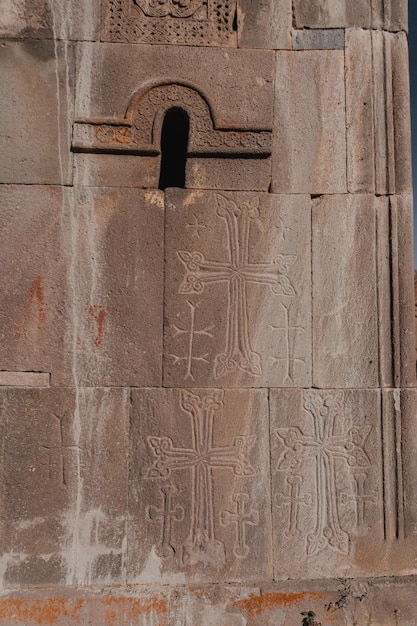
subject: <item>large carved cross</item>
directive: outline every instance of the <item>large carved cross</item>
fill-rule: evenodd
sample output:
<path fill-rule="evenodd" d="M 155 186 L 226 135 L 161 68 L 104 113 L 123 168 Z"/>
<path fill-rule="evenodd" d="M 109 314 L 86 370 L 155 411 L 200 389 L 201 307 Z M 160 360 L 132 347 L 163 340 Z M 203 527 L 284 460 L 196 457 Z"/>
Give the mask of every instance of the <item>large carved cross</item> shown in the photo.
<path fill-rule="evenodd" d="M 225 552 L 223 543 L 215 538 L 214 517 L 213 469 L 230 468 L 235 475 L 243 477 L 255 475 L 254 470 L 247 459 L 249 451 L 256 441 L 256 435 L 242 436 L 235 437 L 231 445 L 215 447 L 213 443 L 213 429 L 214 415 L 222 406 L 223 391 L 219 390 L 200 396 L 184 390 L 181 396 L 181 407 L 192 419 L 192 436 L 193 444 L 191 448 L 175 448 L 170 437 L 148 437 L 148 442 L 156 461 L 145 471 L 145 478 L 158 478 L 169 479 L 174 471 L 185 469 L 190 469 L 192 477 L 191 512 L 191 527 L 189 536 L 183 547 L 183 563 L 192 565 L 201 562 L 217 566 L 225 564 Z"/>
<path fill-rule="evenodd" d="M 295 296 L 295 290 L 286 274 L 296 258 L 294 255 L 277 254 L 272 262 L 260 263 L 252 263 L 249 259 L 250 220 L 259 219 L 259 209 L 244 202 L 239 207 L 234 201 L 217 194 L 217 215 L 226 221 L 229 255 L 228 260 L 222 261 L 207 260 L 201 252 L 178 251 L 178 256 L 187 271 L 179 290 L 181 294 L 202 293 L 206 284 L 226 283 L 228 287 L 228 301 L 226 339 L 226 351 L 216 356 L 214 368 L 214 375 L 216 379 L 236 370 L 241 369 L 254 375 L 262 375 L 261 356 L 252 350 L 249 326 L 248 297 L 248 285 L 255 284 L 269 286 L 276 295 Z"/>
<path fill-rule="evenodd" d="M 343 530 L 339 519 L 338 504 L 336 459 L 341 459 L 351 468 L 362 468 L 371 466 L 370 459 L 363 448 L 371 430 L 371 425 L 355 426 L 341 434 L 335 434 L 335 419 L 343 419 L 343 392 L 325 394 L 306 392 L 304 398 L 304 407 L 313 418 L 313 434 L 305 435 L 298 427 L 280 428 L 276 431 L 285 448 L 278 462 L 278 470 L 299 471 L 303 469 L 303 464 L 306 460 L 314 459 L 316 480 L 316 523 L 314 531 L 307 536 L 307 554 L 317 554 L 328 544 L 347 554 L 349 546 L 349 534 Z"/>

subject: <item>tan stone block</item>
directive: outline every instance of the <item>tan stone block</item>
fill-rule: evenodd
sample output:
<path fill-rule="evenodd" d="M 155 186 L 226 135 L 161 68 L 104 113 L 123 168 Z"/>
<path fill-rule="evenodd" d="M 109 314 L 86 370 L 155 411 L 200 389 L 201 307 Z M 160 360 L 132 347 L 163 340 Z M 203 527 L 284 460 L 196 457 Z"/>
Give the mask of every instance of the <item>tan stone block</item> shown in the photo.
<path fill-rule="evenodd" d="M 271 159 L 229 158 L 231 159 L 219 158 L 188 158 L 186 168 L 186 182 L 185 187 L 188 189 L 202 189 L 255 190 L 268 192 L 271 182 Z"/>
<path fill-rule="evenodd" d="M 378 391 L 272 390 L 270 395 L 271 409 L 271 440 L 274 553 L 274 577 L 279 578 L 324 578 L 334 576 L 342 577 L 347 567 L 351 575 L 383 574 L 388 564 L 383 560 L 384 538 L 383 492 L 380 420 L 380 400 Z"/>
<path fill-rule="evenodd" d="M 373 31 L 372 36 L 374 101 L 374 124 L 376 159 L 375 165 L 376 171 L 376 194 L 383 195 L 401 193 L 411 193 L 412 188 L 411 165 L 411 133 L 410 124 L 408 64 L 408 53 L 406 35 L 402 33 L 395 34 L 383 32 Z"/>
<path fill-rule="evenodd" d="M 14 372 L 0 371 L 0 386 L 8 386 L 31 387 L 49 387 L 50 377 L 50 373 L 22 372 Z"/>
<path fill-rule="evenodd" d="M 67 207 L 63 220 L 63 227 L 70 236 L 71 248 L 69 252 L 68 291 L 71 302 L 71 324 L 66 347 L 71 357 L 70 384 L 109 386 L 150 386 L 161 384 L 163 277 L 163 239 L 164 197 L 162 192 L 123 188 L 96 188 L 84 187 L 76 189 L 72 203 Z M 68 371 L 57 372 L 54 384 L 68 384 Z"/>
<path fill-rule="evenodd" d="M 101 187 L 133 187 L 157 189 L 159 184 L 160 168 L 160 156 L 142 156 L 126 154 L 93 154 L 75 153 L 74 158 L 74 184 L 78 186 Z"/>
<path fill-rule="evenodd" d="M 132 391 L 133 411 L 131 421 L 130 462 L 128 583 L 181 583 L 195 581 L 245 581 L 271 579 L 271 534 L 269 484 L 268 402 L 266 390 L 189 390 L 150 389 Z"/>
<path fill-rule="evenodd" d="M 66 360 L 65 336 L 68 329 L 68 314 L 66 310 L 66 295 L 67 273 L 65 253 L 66 247 L 65 238 L 67 234 L 62 229 L 63 206 L 65 202 L 63 193 L 59 187 L 26 185 L 18 186 L 0 185 L 0 236 L 2 243 L 0 250 L 0 264 L 2 269 L 0 277 L 0 290 L 2 294 L 0 305 L 0 370 L 12 372 L 42 372 L 53 380 L 57 370 L 64 367 Z"/>
<path fill-rule="evenodd" d="M 372 27 L 387 30 L 397 31 L 402 30 L 408 31 L 408 4 L 407 0 L 371 0 L 372 14 Z"/>
<path fill-rule="evenodd" d="M 372 37 L 371 32 L 360 29 L 347 29 L 346 34 L 346 99 L 347 133 L 347 165 L 348 187 L 349 192 L 375 192 L 375 165 L 374 126 L 374 101 L 372 67 Z M 376 89 L 381 89 L 379 84 Z"/>
<path fill-rule="evenodd" d="M 313 201 L 313 385 L 320 387 L 372 387 L 378 385 L 378 334 L 377 313 L 375 196 L 359 195 L 324 196 Z"/>
<path fill-rule="evenodd" d="M 103 118 L 115 121 L 123 117 L 131 99 L 140 88 L 149 81 L 149 75 L 159 79 L 170 80 L 174 83 L 182 81 L 192 85 L 206 95 L 213 109 L 214 120 L 218 127 L 246 130 L 272 128 L 273 110 L 273 80 L 274 56 L 273 51 L 195 48 L 190 55 L 190 48 L 152 45 L 145 46 L 100 44 L 85 44 L 78 45 L 78 85 L 76 103 L 76 119 L 83 120 Z M 240 79 L 243 66 L 245 70 L 245 83 Z M 250 90 L 245 86 L 251 84 Z"/>
<path fill-rule="evenodd" d="M 14 390 L 0 391 L 3 409 L 2 422 L 4 453 L 2 460 L 3 481 L 1 515 L 2 538 L 1 543 L 3 586 L 16 587 L 68 584 L 82 585 L 97 582 L 121 582 L 123 575 L 127 489 L 127 433 L 129 398 L 124 390 L 89 390 L 50 389 Z"/>
<path fill-rule="evenodd" d="M 236 42 L 235 22 L 236 0 L 225 0 L 220 3 L 213 0 L 195 0 L 186 3 L 168 2 L 151 3 L 146 0 L 104 0 L 102 4 L 102 29 L 101 40 L 128 43 L 157 44 L 164 43 L 192 46 L 234 46 Z"/>
<path fill-rule="evenodd" d="M 73 114 L 73 77 L 74 63 L 72 46 L 61 42 L 43 41 L 17 42 L 3 41 L 0 47 L 0 83 L 8 86 L 2 93 L 2 112 L 0 130 L 0 183 L 50 184 L 72 184 L 72 156 L 70 152 L 71 125 Z"/>
<path fill-rule="evenodd" d="M 310 200 L 308 196 L 278 196 L 245 192 L 197 192 L 169 189 L 166 194 L 166 240 L 164 358 L 164 386 L 215 386 L 219 384 L 235 387 L 274 386 L 308 386 L 310 379 L 311 331 L 310 276 Z"/>
<path fill-rule="evenodd" d="M 2 5 L 2 17 L 0 27 L 0 36 L 4 38 L 19 38 L 67 40 L 94 40 L 98 38 L 99 15 L 99 0 L 51 0 L 14 0 L 10 2 L 6 1 Z"/>
<path fill-rule="evenodd" d="M 259 0 L 255 3 L 250 0 L 238 0 L 237 15 L 238 48 L 288 49 L 291 49 L 292 9 L 291 0 Z"/>
<path fill-rule="evenodd" d="M 339 50 L 327 51 L 318 50 L 298 52 L 277 52 L 277 61 L 275 111 L 275 139 L 273 145 L 272 188 L 273 193 L 304 193 L 317 194 L 346 192 L 346 139 L 345 114 L 344 52 Z"/>
<path fill-rule="evenodd" d="M 371 24 L 371 13 L 370 0 L 294 0 L 294 14 L 297 27 L 320 28 L 339 28 L 352 26 L 356 26 L 364 28 L 369 28 Z"/>

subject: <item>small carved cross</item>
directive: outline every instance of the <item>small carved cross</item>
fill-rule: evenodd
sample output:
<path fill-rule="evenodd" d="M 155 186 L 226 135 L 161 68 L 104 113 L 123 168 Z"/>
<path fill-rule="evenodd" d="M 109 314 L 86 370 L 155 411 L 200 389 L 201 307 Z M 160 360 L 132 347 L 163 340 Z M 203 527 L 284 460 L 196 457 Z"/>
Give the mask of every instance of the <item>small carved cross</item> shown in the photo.
<path fill-rule="evenodd" d="M 231 512 L 227 510 L 221 512 L 220 520 L 222 525 L 226 525 L 232 523 L 236 524 L 237 532 L 237 539 L 233 551 L 237 558 L 246 558 L 250 550 L 249 546 L 246 543 L 246 525 L 258 526 L 259 522 L 259 511 L 256 510 L 245 511 L 249 498 L 248 494 L 242 493 L 237 493 L 232 496 L 232 500 L 236 503 L 236 512 Z"/>

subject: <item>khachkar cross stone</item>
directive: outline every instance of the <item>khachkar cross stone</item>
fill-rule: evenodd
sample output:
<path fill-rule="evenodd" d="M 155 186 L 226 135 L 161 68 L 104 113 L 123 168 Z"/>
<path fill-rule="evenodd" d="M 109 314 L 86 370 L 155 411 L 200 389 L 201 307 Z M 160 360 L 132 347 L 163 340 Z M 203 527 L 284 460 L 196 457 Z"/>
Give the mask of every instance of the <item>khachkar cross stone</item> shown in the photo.
<path fill-rule="evenodd" d="M 178 257 L 187 270 L 179 289 L 179 294 L 203 294 L 205 285 L 216 283 L 226 284 L 228 291 L 228 301 L 226 337 L 226 344 L 224 352 L 216 356 L 214 366 L 214 377 L 217 379 L 240 369 L 255 376 L 262 375 L 262 365 L 260 355 L 252 349 L 249 325 L 248 299 L 247 290 L 250 283 L 269 287 L 275 295 L 295 296 L 296 292 L 287 274 L 297 256 L 278 254 L 272 262 L 258 263 L 251 262 L 249 256 L 249 239 L 251 222 L 259 217 L 259 207 L 246 202 L 237 203 L 221 195 L 217 195 L 217 215 L 226 222 L 229 258 L 225 260 L 209 260 L 199 251 L 178 251 Z"/>
<path fill-rule="evenodd" d="M 172 438 L 151 436 L 146 439 L 155 459 L 152 465 L 146 469 L 144 476 L 148 479 L 162 479 L 165 483 L 171 480 L 176 471 L 187 469 L 191 471 L 192 483 L 189 536 L 182 547 L 182 560 L 185 565 L 207 564 L 218 567 L 226 564 L 225 544 L 216 537 L 215 528 L 213 470 L 229 467 L 235 476 L 243 478 L 254 476 L 255 472 L 249 461 L 249 453 L 256 440 L 256 435 L 240 435 L 235 437 L 231 445 L 213 446 L 213 427 L 215 413 L 223 407 L 223 391 L 219 390 L 200 395 L 184 390 L 181 395 L 181 407 L 191 418 L 193 444 L 191 448 L 175 448 Z M 259 513 L 252 511 L 244 512 L 245 499 L 239 494 L 236 516 L 238 537 L 237 542 L 240 557 L 244 558 L 249 553 L 245 541 L 245 524 L 257 525 Z M 165 495 L 165 511 L 161 510 L 156 512 L 148 508 L 148 518 L 155 514 L 169 516 L 170 522 L 164 521 L 164 529 L 171 528 L 170 523 L 173 519 L 179 519 L 181 512 L 177 506 L 176 513 L 172 506 L 172 499 L 169 500 L 169 512 L 167 508 L 167 499 Z M 171 537 L 165 532 L 162 542 L 164 548 L 171 546 Z M 225 523 L 235 521 L 228 517 L 228 513 L 223 511 L 221 520 Z"/>
<path fill-rule="evenodd" d="M 312 431 L 308 434 L 303 433 L 298 427 L 279 428 L 275 431 L 285 448 L 279 459 L 277 469 L 285 472 L 290 476 L 296 473 L 301 475 L 307 460 L 313 459 L 315 463 L 315 491 L 314 495 L 315 525 L 307 536 L 307 555 L 316 555 L 328 545 L 344 553 L 349 551 L 349 535 L 342 527 L 339 514 L 338 479 L 337 460 L 342 461 L 347 469 L 361 469 L 362 477 L 367 475 L 366 469 L 372 465 L 364 448 L 371 429 L 371 425 L 355 426 L 343 432 L 344 414 L 344 392 L 329 393 L 315 392 L 304 392 L 304 407 L 312 417 Z M 296 510 L 291 508 L 289 533 L 295 529 Z M 299 486 L 297 492 L 290 495 L 296 496 L 294 504 L 298 507 L 300 503 Z M 360 493 L 352 495 L 352 499 L 359 498 Z M 348 496 L 344 493 L 343 500 L 347 500 Z M 299 485 L 299 479 L 296 479 L 295 485 Z"/>
<path fill-rule="evenodd" d="M 196 12 L 204 6 L 206 15 L 207 15 L 207 0 L 133 0 L 134 4 L 141 8 L 144 14 L 149 17 L 163 17 L 170 16 L 180 18 L 185 18 L 193 16 Z"/>

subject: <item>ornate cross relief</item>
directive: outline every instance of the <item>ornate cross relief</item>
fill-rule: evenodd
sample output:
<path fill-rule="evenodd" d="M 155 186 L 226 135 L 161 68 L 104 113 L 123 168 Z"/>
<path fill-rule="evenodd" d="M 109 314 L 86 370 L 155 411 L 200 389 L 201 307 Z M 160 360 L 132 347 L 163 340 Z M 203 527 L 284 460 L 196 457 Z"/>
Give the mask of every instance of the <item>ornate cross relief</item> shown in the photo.
<path fill-rule="evenodd" d="M 233 129 L 216 126 L 213 107 L 202 91 L 189 83 L 166 80 L 146 86 L 133 96 L 125 114 L 118 121 L 110 120 L 100 120 L 77 122 L 74 126 L 73 150 L 82 152 L 123 153 L 154 156 L 160 155 L 160 141 L 162 125 L 166 112 L 173 108 L 180 108 L 188 114 L 190 122 L 190 129 L 187 156 L 250 155 L 265 157 L 271 155 L 272 137 L 272 129 Z"/>
<path fill-rule="evenodd" d="M 148 520 L 161 523 L 161 538 L 157 553 L 162 557 L 174 556 L 175 550 L 175 524 L 187 518 L 189 525 L 188 537 L 182 546 L 181 559 L 183 565 L 196 565 L 200 563 L 220 568 L 226 564 L 226 555 L 225 544 L 216 536 L 216 527 L 218 523 L 223 526 L 234 525 L 236 536 L 233 552 L 238 559 L 245 559 L 250 551 L 247 541 L 247 525 L 257 526 L 259 522 L 259 511 L 252 509 L 247 493 L 237 493 L 232 496 L 231 510 L 225 509 L 216 521 L 215 508 L 214 473 L 220 469 L 228 469 L 236 476 L 242 479 L 253 477 L 256 473 L 250 462 L 250 452 L 256 441 L 256 435 L 238 435 L 227 445 L 215 446 L 213 442 L 214 415 L 222 409 L 224 391 L 218 390 L 199 395 L 183 390 L 181 394 L 181 408 L 191 418 L 192 438 L 193 445 L 189 448 L 178 448 L 170 437 L 150 436 L 146 440 L 154 458 L 153 464 L 144 470 L 144 479 L 158 480 L 160 485 L 161 507 L 147 506 L 146 513 Z M 191 475 L 190 507 L 186 510 L 175 501 L 180 487 L 175 482 L 180 470 L 188 470 Z"/>
<path fill-rule="evenodd" d="M 277 492 L 275 504 L 280 507 L 286 506 L 288 510 L 288 525 L 285 533 L 287 537 L 296 538 L 300 535 L 299 521 L 301 517 L 311 519 L 311 526 L 306 538 L 306 555 L 316 555 L 324 549 L 330 547 L 343 553 L 348 553 L 350 537 L 341 520 L 341 509 L 350 501 L 356 503 L 356 524 L 363 525 L 365 516 L 365 507 L 371 504 L 376 504 L 378 499 L 376 490 L 369 494 L 365 493 L 371 462 L 365 447 L 372 428 L 371 425 L 353 426 L 346 430 L 344 414 L 344 392 L 314 392 L 305 392 L 303 406 L 310 416 L 312 428 L 306 433 L 296 426 L 276 429 L 276 433 L 284 448 L 278 461 L 277 470 L 284 473 L 286 483 L 289 487 L 285 493 Z M 309 488 L 305 486 L 307 479 L 314 476 L 314 485 L 312 494 L 308 492 Z M 340 491 L 340 485 L 354 485 L 351 492 Z"/>
<path fill-rule="evenodd" d="M 236 42 L 236 33 L 233 26 L 236 4 L 234 0 L 106 0 L 103 6 L 102 40 L 118 42 L 190 45 L 228 45 L 233 46 Z"/>

